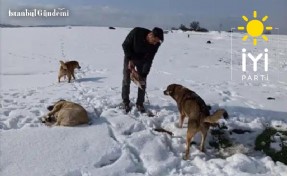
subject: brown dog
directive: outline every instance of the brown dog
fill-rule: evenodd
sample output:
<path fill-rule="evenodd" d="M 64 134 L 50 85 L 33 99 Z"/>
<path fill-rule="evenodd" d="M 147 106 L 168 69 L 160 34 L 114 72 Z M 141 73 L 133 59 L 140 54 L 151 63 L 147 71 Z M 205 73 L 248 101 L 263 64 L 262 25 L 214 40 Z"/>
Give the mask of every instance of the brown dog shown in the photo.
<path fill-rule="evenodd" d="M 78 62 L 76 61 L 69 61 L 64 63 L 63 61 L 60 61 L 61 66 L 60 67 L 58 77 L 58 82 L 60 82 L 61 77 L 66 76 L 68 77 L 68 82 L 70 83 L 71 81 L 72 76 L 75 81 L 75 78 L 74 72 L 75 68 L 81 69 L 79 68 L 81 68 Z"/>
<path fill-rule="evenodd" d="M 178 108 L 180 113 L 179 123 L 179 127 L 182 128 L 183 122 L 185 117 L 188 116 L 188 128 L 186 140 L 186 151 L 184 159 L 189 159 L 190 147 L 191 140 L 192 140 L 196 133 L 200 131 L 202 137 L 200 146 L 200 150 L 204 152 L 204 144 L 206 136 L 210 126 L 218 121 L 221 117 L 228 118 L 227 112 L 223 109 L 219 109 L 212 115 L 210 115 L 209 108 L 201 98 L 201 97 L 194 92 L 185 87 L 181 85 L 175 84 L 170 84 L 164 92 L 164 95 L 168 95 L 172 97 L 177 103 Z"/>
<path fill-rule="evenodd" d="M 53 105 L 46 108 L 50 111 L 44 119 L 42 119 L 42 122 L 47 124 L 48 126 L 52 125 L 59 126 L 74 126 L 82 124 L 88 124 L 89 121 L 88 116 L 86 111 L 81 105 L 71 102 L 63 100 L 60 100 Z"/>

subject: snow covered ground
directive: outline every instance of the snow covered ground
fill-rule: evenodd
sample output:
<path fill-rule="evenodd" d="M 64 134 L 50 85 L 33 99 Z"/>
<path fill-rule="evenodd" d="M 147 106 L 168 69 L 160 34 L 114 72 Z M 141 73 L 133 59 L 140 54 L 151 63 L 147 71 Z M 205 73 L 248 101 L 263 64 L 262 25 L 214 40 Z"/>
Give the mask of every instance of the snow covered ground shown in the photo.
<path fill-rule="evenodd" d="M 258 40 L 258 47 L 253 47 L 251 41 L 242 43 L 241 38 L 243 34 L 233 34 L 232 64 L 231 65 L 230 33 L 191 33 L 189 39 L 186 33 L 175 32 L 165 35 L 165 41 L 156 56 L 148 81 L 148 93 L 151 105 L 146 105 L 157 117 L 150 118 L 140 114 L 134 108 L 130 114 L 126 115 L 116 107 L 121 101 L 121 90 L 123 55 L 121 44 L 130 29 L 120 28 L 113 30 L 97 27 L 74 27 L 70 29 L 64 28 L 2 28 L 0 32 L 1 36 L 1 77 L 0 132 L 0 176 L 93 176 L 112 175 L 116 176 L 133 175 L 167 176 L 172 175 L 253 175 L 280 176 L 287 175 L 287 166 L 279 162 L 273 162 L 271 158 L 258 151 L 254 151 L 254 143 L 256 136 L 262 132 L 266 126 L 271 125 L 287 130 L 287 36 L 269 36 L 269 43 Z M 251 133 L 229 135 L 235 146 L 220 152 L 208 145 L 212 137 L 209 133 L 206 142 L 206 154 L 198 150 L 200 135 L 195 138 L 197 145 L 192 145 L 190 161 L 182 160 L 185 147 L 186 123 L 183 129 L 178 129 L 178 112 L 175 102 L 169 97 L 163 96 L 163 90 L 171 83 L 181 84 L 195 91 L 211 106 L 213 111 L 219 107 L 226 108 L 231 119 L 219 121 L 226 124 L 229 130 L 240 128 L 251 131 Z M 64 99 L 76 102 L 87 108 L 92 125 L 74 127 L 46 127 L 37 119 L 47 113 L 46 107 L 59 99 Z M 269 51 L 269 81 L 241 81 L 241 51 L 243 47 L 257 55 L 266 47 Z M 77 80 L 69 84 L 67 82 L 57 83 L 57 75 L 59 67 L 59 60 L 78 60 L 82 68 L 76 73 Z M 166 134 L 153 131 L 154 127 L 162 127 L 173 132 L 173 138 Z M 137 88 L 131 85 L 131 102 L 136 102 Z M 206 44 L 206 40 L 211 40 L 212 44 Z M 267 100 L 268 96 L 276 100 Z"/>

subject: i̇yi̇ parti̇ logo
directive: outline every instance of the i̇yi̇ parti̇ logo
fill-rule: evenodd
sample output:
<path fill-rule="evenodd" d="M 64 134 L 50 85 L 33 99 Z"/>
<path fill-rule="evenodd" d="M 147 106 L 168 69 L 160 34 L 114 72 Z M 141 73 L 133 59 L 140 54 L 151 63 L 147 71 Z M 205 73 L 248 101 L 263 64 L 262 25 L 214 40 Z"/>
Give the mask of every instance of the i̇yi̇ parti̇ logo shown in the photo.
<path fill-rule="evenodd" d="M 246 26 L 238 26 L 237 29 L 241 31 L 246 30 L 246 31 L 248 35 L 244 35 L 242 39 L 244 41 L 246 41 L 249 37 L 249 36 L 253 38 L 253 45 L 256 46 L 257 44 L 257 38 L 261 36 L 264 41 L 268 41 L 268 37 L 267 36 L 263 34 L 264 30 L 270 31 L 273 29 L 272 26 L 267 26 L 265 27 L 263 22 L 264 22 L 268 19 L 267 15 L 262 18 L 261 20 L 257 19 L 258 18 L 257 13 L 257 11 L 253 11 L 253 18 L 255 19 L 249 20 L 246 16 L 242 16 L 243 20 L 247 22 Z M 245 53 L 247 52 L 246 48 L 242 48 L 242 71 L 246 73 L 247 58 L 250 58 L 253 63 L 253 72 L 257 72 L 258 70 L 258 62 L 262 57 L 264 55 L 264 71 L 267 72 L 268 70 L 268 50 L 266 47 L 264 50 L 264 54 L 263 53 L 259 53 L 255 58 L 252 53 Z M 256 81 L 261 80 L 268 80 L 268 74 L 264 74 L 258 75 L 260 74 L 254 74 L 250 75 L 243 74 L 242 77 L 242 81 L 247 80 L 247 81 L 254 80 Z"/>

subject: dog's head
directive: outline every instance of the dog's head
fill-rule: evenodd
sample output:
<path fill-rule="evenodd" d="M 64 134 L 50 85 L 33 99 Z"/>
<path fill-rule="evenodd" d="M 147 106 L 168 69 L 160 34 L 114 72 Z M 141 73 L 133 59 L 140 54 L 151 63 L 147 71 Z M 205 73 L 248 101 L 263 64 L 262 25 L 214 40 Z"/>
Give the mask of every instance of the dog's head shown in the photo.
<path fill-rule="evenodd" d="M 81 68 L 78 62 L 77 61 L 73 61 L 75 62 L 75 65 L 77 69 L 81 69 Z"/>
<path fill-rule="evenodd" d="M 173 97 L 173 94 L 174 96 L 176 89 L 179 87 L 183 87 L 181 85 L 175 84 L 171 84 L 168 86 L 167 87 L 165 91 L 163 91 L 164 95 L 170 96 Z"/>
<path fill-rule="evenodd" d="M 63 99 L 60 100 L 55 103 L 54 104 L 54 105 L 51 105 L 46 108 L 50 111 L 52 111 L 54 107 L 57 103 L 64 101 L 67 101 Z"/>
<path fill-rule="evenodd" d="M 81 66 L 80 66 L 78 61 L 72 60 L 74 61 L 70 61 L 66 64 L 69 64 L 73 69 L 78 68 L 76 69 L 81 69 Z"/>

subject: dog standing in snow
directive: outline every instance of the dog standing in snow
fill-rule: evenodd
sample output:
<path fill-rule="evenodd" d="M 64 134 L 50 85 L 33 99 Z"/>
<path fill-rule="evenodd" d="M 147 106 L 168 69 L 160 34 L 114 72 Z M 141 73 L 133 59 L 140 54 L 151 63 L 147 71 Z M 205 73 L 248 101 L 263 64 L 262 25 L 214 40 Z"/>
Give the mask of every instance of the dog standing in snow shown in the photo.
<path fill-rule="evenodd" d="M 76 61 L 69 61 L 64 63 L 63 61 L 60 61 L 61 66 L 60 67 L 58 77 L 58 82 L 60 82 L 61 77 L 66 76 L 68 77 L 68 82 L 70 83 L 71 81 L 72 76 L 75 81 L 75 78 L 74 71 L 76 68 L 79 69 L 81 68 L 78 62 Z"/>
<path fill-rule="evenodd" d="M 193 91 L 181 85 L 177 84 L 170 84 L 167 88 L 163 93 L 168 96 L 170 96 L 176 101 L 179 111 L 180 115 L 179 122 L 179 127 L 182 128 L 184 119 L 187 115 L 188 119 L 188 127 L 186 139 L 186 151 L 184 159 L 189 159 L 190 149 L 190 144 L 194 137 L 197 132 L 201 132 L 202 140 L 201 138 L 200 150 L 204 153 L 204 145 L 206 137 L 208 131 L 210 126 L 217 123 L 217 121 L 223 117 L 228 119 L 228 115 L 225 109 L 219 109 L 214 113 L 210 115 L 209 109 L 202 98 Z"/>

